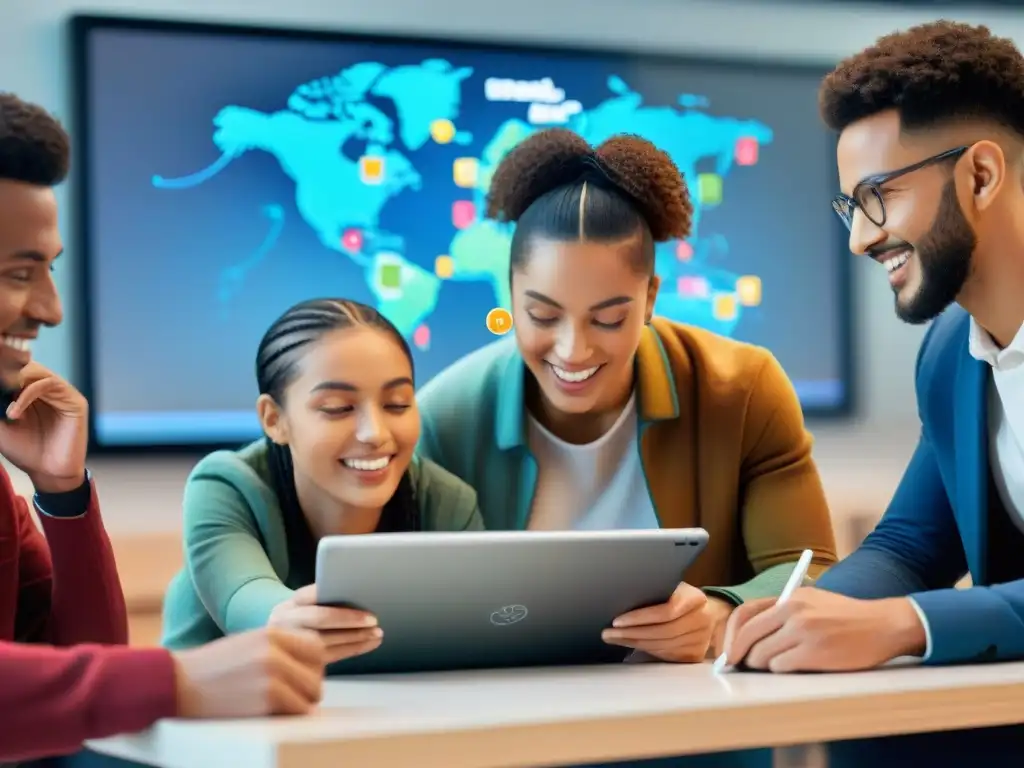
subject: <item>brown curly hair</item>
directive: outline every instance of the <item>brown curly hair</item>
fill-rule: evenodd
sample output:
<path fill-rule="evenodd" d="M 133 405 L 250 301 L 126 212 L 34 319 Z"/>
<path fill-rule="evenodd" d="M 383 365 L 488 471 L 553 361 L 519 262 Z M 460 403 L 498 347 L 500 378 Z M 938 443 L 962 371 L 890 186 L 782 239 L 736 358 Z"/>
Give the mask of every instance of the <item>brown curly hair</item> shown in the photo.
<path fill-rule="evenodd" d="M 601 242 L 615 242 L 639 235 L 642 240 L 641 269 L 653 271 L 654 243 L 690 235 L 693 207 L 683 176 L 669 155 L 638 135 L 616 135 L 594 149 L 577 133 L 563 128 L 552 128 L 533 134 L 510 151 L 499 164 L 492 177 L 487 199 L 487 217 L 517 224 L 512 246 L 512 267 L 521 264 L 529 239 L 537 236 L 558 239 L 583 239 Z"/>
<path fill-rule="evenodd" d="M 58 121 L 44 109 L 34 104 L 27 103 L 13 94 L 0 92 L 0 180 L 16 181 L 41 186 L 54 186 L 64 181 L 69 171 L 70 147 L 69 137 Z"/>
<path fill-rule="evenodd" d="M 819 109 L 823 120 L 831 129 L 840 132 L 856 121 L 890 109 L 899 110 L 902 127 L 911 130 L 922 128 L 960 117 L 989 119 L 1024 136 L 1024 58 L 1011 40 L 994 36 L 988 28 L 941 20 L 882 37 L 874 45 L 843 61 L 824 80 L 819 91 Z"/>

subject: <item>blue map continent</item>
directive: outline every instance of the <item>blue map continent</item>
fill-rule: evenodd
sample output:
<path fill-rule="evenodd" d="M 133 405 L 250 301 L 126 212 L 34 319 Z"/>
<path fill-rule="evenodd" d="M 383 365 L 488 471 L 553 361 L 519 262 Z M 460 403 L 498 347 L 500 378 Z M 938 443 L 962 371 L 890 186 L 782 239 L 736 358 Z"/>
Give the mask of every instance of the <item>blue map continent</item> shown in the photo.
<path fill-rule="evenodd" d="M 367 61 L 298 86 L 287 100 L 286 108 L 270 113 L 228 104 L 213 117 L 213 142 L 222 155 L 206 169 L 178 179 L 153 176 L 153 185 L 165 189 L 185 189 L 206 182 L 250 150 L 272 154 L 294 185 L 296 210 L 324 246 L 358 264 L 380 311 L 421 347 L 417 334 L 436 308 L 443 280 L 489 283 L 497 307 L 511 307 L 508 279 L 511 226 L 480 218 L 491 175 L 507 152 L 533 132 L 551 126 L 516 118 L 506 121 L 483 146 L 479 156 L 457 160 L 453 178 L 460 198 L 453 206 L 452 237 L 448 251 L 427 269 L 406 257 L 406 236 L 380 229 L 380 213 L 396 195 L 421 192 L 424 182 L 409 156 L 429 143 L 470 145 L 475 137 L 457 128 L 463 85 L 474 71 L 436 58 L 394 68 Z M 681 94 L 677 105 L 650 106 L 619 77 L 607 80 L 608 99 L 577 111 L 562 122 L 595 145 L 618 133 L 640 134 L 668 153 L 683 173 L 694 201 L 693 233 L 687 240 L 658 244 L 655 269 L 663 282 L 656 307 L 658 314 L 732 335 L 744 311 L 761 303 L 761 286 L 757 276 L 732 274 L 724 267 L 729 244 L 721 234 L 701 232 L 702 213 L 722 202 L 724 179 L 738 166 L 756 165 L 759 149 L 773 141 L 773 130 L 759 121 L 710 115 L 704 97 Z M 283 206 L 269 203 L 262 211 L 269 224 L 262 246 L 221 273 L 217 299 L 226 307 L 243 288 L 247 276 L 271 251 L 285 224 Z M 397 123 L 380 105 L 382 98 L 392 104 Z"/>

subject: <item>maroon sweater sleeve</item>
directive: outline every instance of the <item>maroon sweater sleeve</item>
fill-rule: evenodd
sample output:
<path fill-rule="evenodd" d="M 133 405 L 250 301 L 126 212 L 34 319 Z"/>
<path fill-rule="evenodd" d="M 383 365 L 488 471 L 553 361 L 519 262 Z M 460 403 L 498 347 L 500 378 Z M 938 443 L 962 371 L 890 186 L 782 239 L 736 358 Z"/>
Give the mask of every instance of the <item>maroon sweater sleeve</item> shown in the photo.
<path fill-rule="evenodd" d="M 78 643 L 128 644 L 127 611 L 111 545 L 103 526 L 93 482 L 89 480 L 89 503 L 84 513 L 76 517 L 49 517 L 44 511 L 38 515 L 46 535 L 44 539 L 30 515 L 26 501 L 14 493 L 8 480 L 5 485 L 18 522 L 20 543 L 19 572 L 19 589 L 15 639 L 26 642 L 44 642 L 56 645 L 72 645 Z"/>
<path fill-rule="evenodd" d="M 168 650 L 86 645 L 68 648 L 0 642 L 0 761 L 24 760 L 45 756 L 54 756 L 77 751 L 85 740 L 144 730 L 158 720 L 176 715 L 175 666 Z"/>

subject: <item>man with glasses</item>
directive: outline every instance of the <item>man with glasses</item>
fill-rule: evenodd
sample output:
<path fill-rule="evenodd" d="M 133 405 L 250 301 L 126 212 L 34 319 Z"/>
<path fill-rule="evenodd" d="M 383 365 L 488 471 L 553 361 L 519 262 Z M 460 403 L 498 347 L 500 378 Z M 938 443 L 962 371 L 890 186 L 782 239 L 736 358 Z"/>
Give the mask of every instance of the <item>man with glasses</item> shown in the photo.
<path fill-rule="evenodd" d="M 850 250 L 873 259 L 886 270 L 899 318 L 912 324 L 933 321 L 917 358 L 916 387 L 922 429 L 919 443 L 883 520 L 858 550 L 782 606 L 771 600 L 749 602 L 733 612 L 725 640 L 730 662 L 777 672 L 858 670 L 875 667 L 899 656 L 918 656 L 925 665 L 1024 659 L 1024 330 L 1024 58 L 1010 40 L 993 36 L 986 28 L 941 21 L 883 37 L 875 45 L 839 64 L 820 87 L 820 107 L 825 123 L 839 134 L 837 157 L 842 189 L 832 206 L 849 229 Z M 988 729 L 980 741 L 952 735 L 939 747 L 935 737 L 899 740 L 942 756 L 934 765 L 961 764 L 952 758 L 970 740 L 970 759 L 1020 757 L 1024 750 L 1020 729 Z M 887 740 L 886 759 L 919 761 L 921 752 L 896 752 L 893 740 Z M 955 590 L 956 581 L 969 572 L 974 587 Z M 868 764 L 867 753 L 860 751 L 858 763 Z"/>

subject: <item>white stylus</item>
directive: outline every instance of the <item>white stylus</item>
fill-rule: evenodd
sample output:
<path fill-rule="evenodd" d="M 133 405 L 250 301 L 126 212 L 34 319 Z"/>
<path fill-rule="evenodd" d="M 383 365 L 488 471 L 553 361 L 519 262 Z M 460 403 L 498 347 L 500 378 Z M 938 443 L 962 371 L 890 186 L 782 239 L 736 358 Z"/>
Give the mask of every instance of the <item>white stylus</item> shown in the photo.
<path fill-rule="evenodd" d="M 802 585 L 807 573 L 813 557 L 813 552 L 809 549 L 803 551 L 780 596 L 777 601 L 776 605 L 784 603 L 790 598 L 794 591 Z M 713 665 L 712 671 L 716 674 L 727 671 L 728 666 L 727 655 L 724 651 L 716 660 Z"/>

